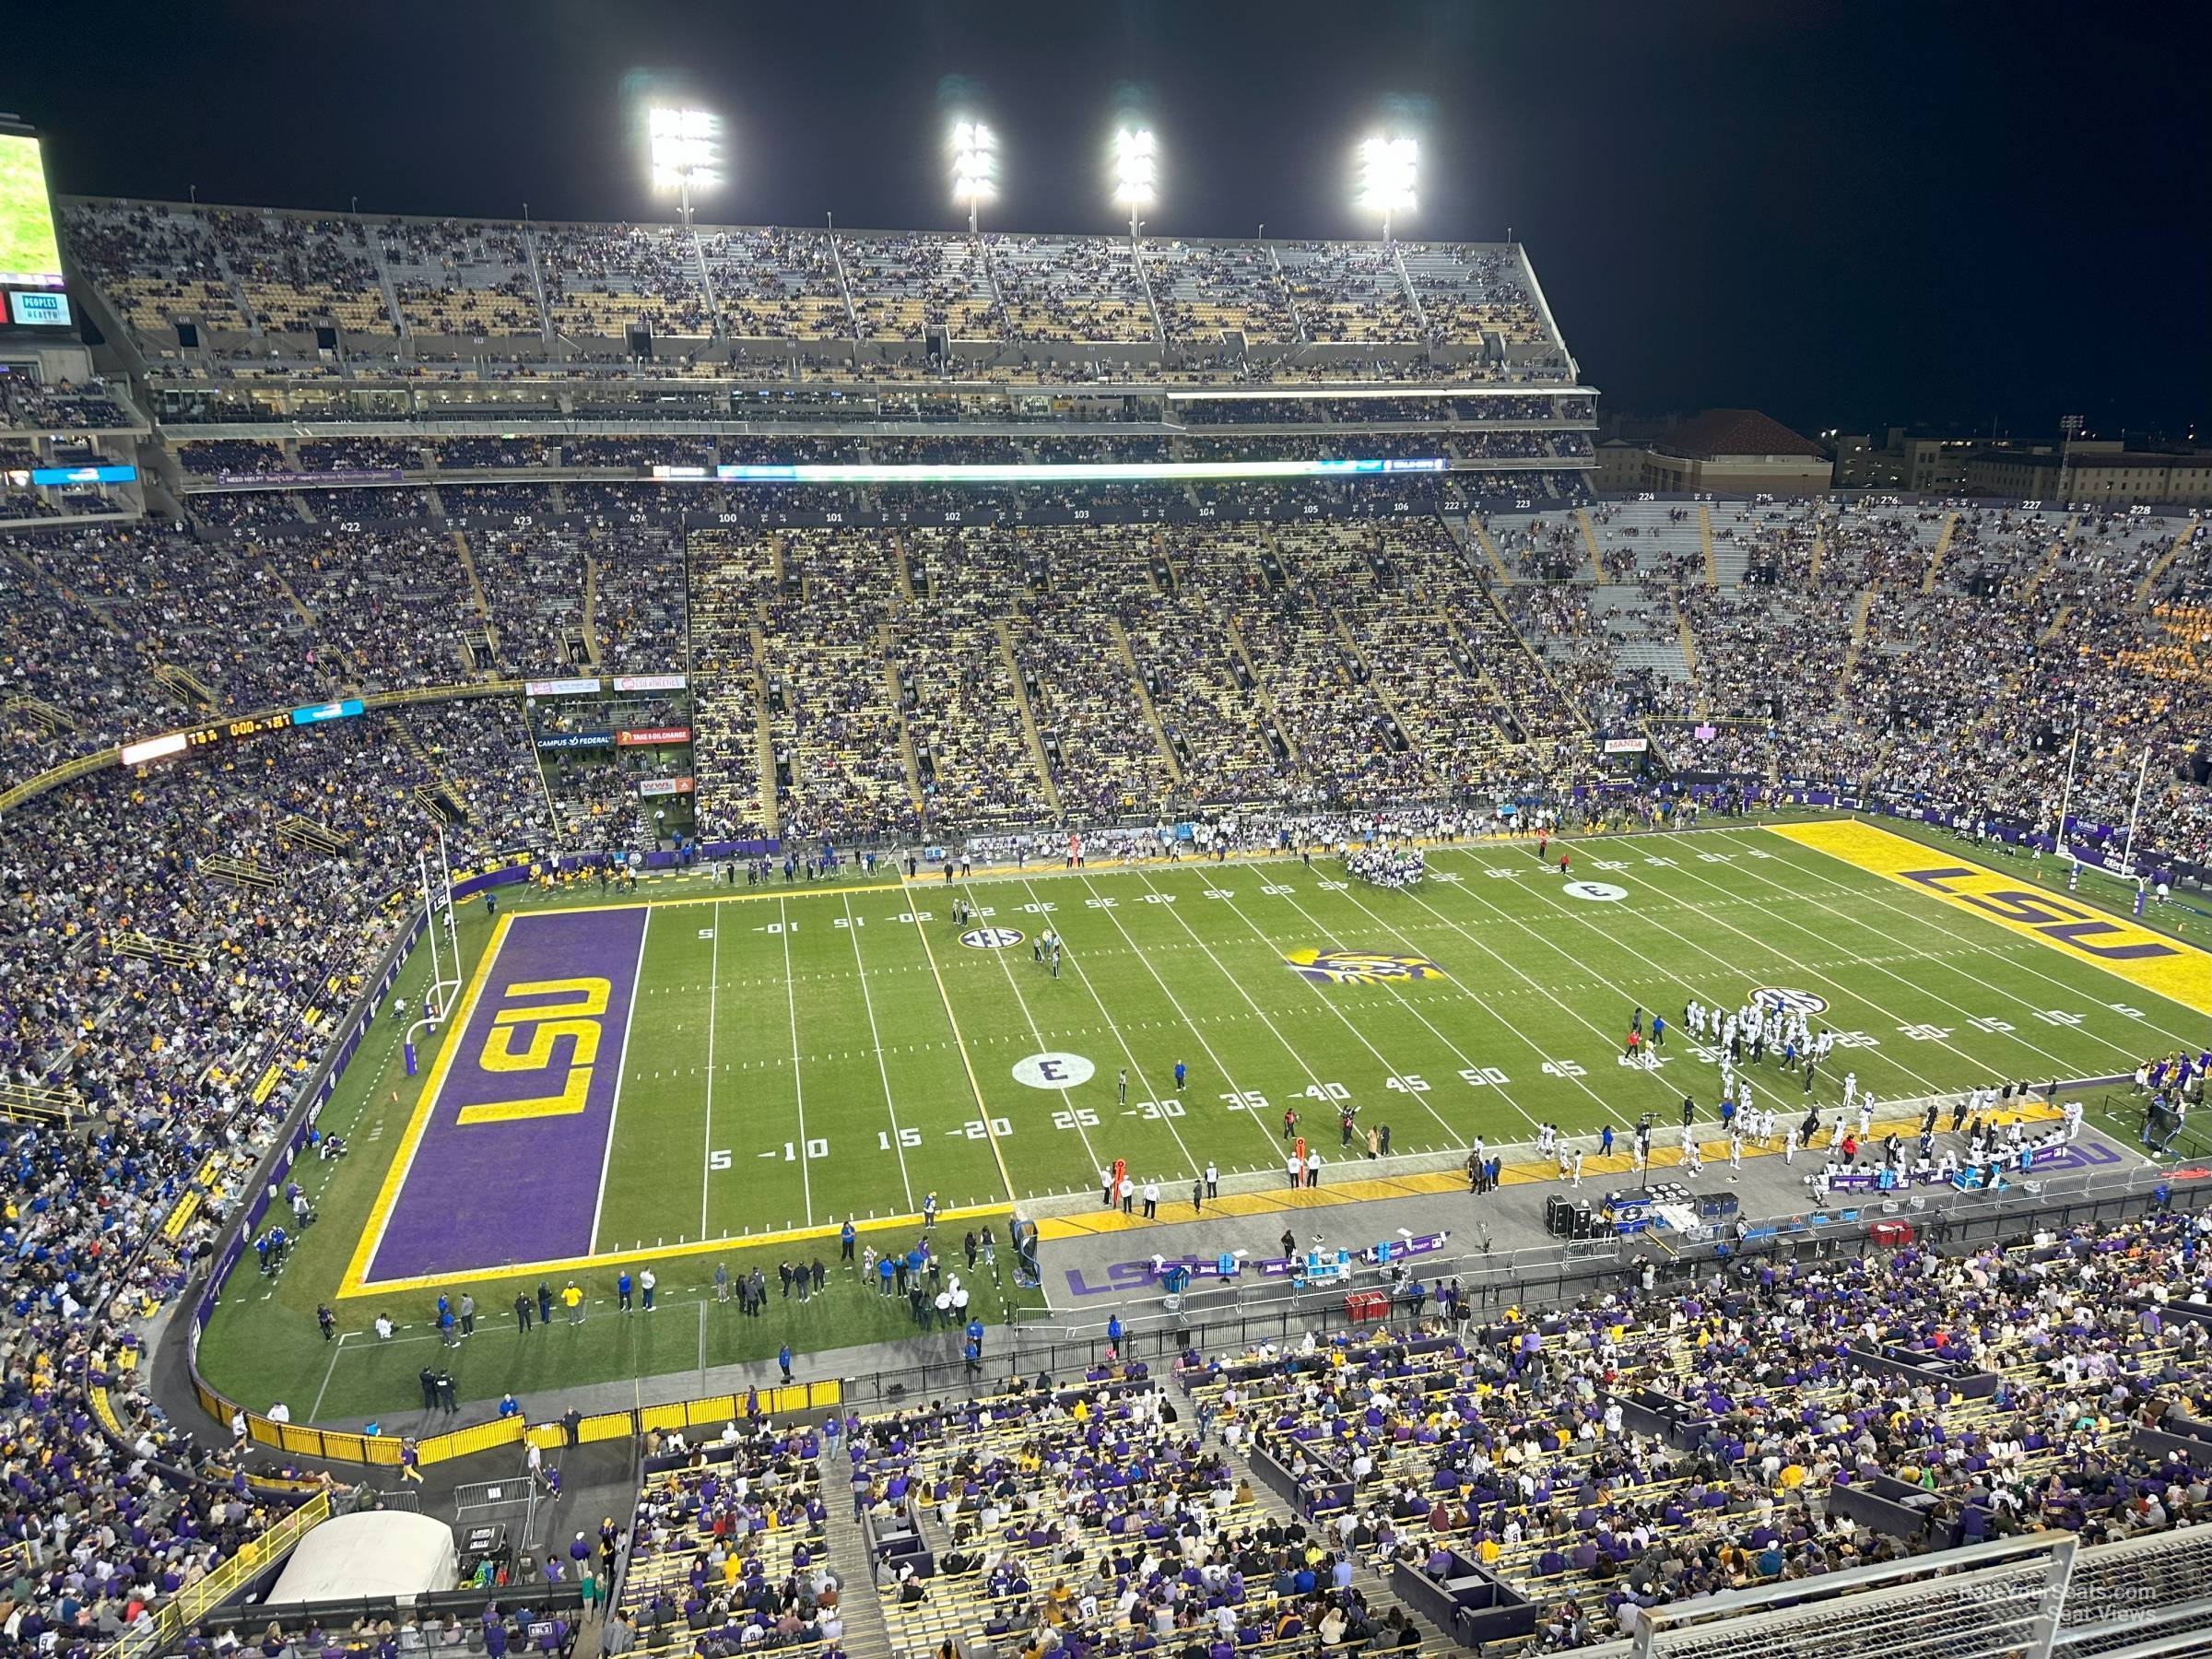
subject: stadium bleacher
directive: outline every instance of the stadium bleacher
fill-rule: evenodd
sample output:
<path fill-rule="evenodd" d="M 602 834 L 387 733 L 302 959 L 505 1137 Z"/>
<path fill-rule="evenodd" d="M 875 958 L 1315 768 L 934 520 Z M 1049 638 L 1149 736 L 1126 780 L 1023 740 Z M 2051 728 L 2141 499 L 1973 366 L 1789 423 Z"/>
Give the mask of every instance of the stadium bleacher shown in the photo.
<path fill-rule="evenodd" d="M 873 845 L 1284 808 L 1450 813 L 1559 795 L 1593 779 L 1595 737 L 1641 722 L 1686 776 L 1833 783 L 2043 830 L 2070 759 L 2077 816 L 2121 823 L 2142 774 L 2144 844 L 2212 864 L 2212 791 L 2188 772 L 2212 725 L 2212 532 L 2171 514 L 1888 500 L 1592 501 L 1594 408 L 1517 245 L 889 232 L 424 218 L 79 198 L 65 205 L 67 247 L 114 361 L 77 384 L 0 379 L 0 471 L 53 459 L 59 434 L 123 434 L 159 491 L 130 522 L 40 530 L 38 517 L 125 511 L 102 496 L 2 489 L 0 1080 L 76 1101 L 76 1125 L 12 1134 L 0 1406 L 8 1417 L 9 1643 L 26 1652 L 105 1643 L 269 1528 L 296 1498 L 194 1449 L 135 1381 L 128 1320 L 181 1290 L 345 1007 L 401 935 L 415 856 L 441 836 L 457 862 L 664 849 L 641 759 L 545 747 L 583 725 L 521 682 L 643 676 L 636 724 L 687 727 L 700 834 Z M 2212 1462 L 2146 1448 L 2135 1432 L 2212 1404 L 2200 1326 L 2160 1311 L 2206 1290 L 2201 1224 L 2160 1214 L 1944 1258 L 1913 1249 L 1594 1302 L 1483 1330 L 1462 1319 L 1184 1364 L 1166 1382 L 1118 1365 L 1069 1388 L 853 1422 L 845 1453 L 868 1554 L 836 1560 L 816 1432 L 753 1426 L 648 1465 L 618 1605 L 645 1653 L 841 1655 L 844 1581 L 873 1580 L 893 1652 L 1155 1653 L 1214 1659 L 1478 1639 L 1554 1649 L 1633 1630 L 1642 1610 L 2039 1527 L 2120 1539 L 2204 1519 Z M 1301 479 L 663 488 L 652 467 L 1325 460 L 1448 460 L 1407 487 Z M 369 700 L 357 719 L 249 734 L 129 767 L 117 744 L 338 698 Z M 274 1631 L 269 1653 L 385 1651 L 386 1632 Z M 1437 1632 L 1406 1618 L 1473 1577 L 1502 1594 Z M 1875 1336 L 1902 1371 L 1858 1363 Z"/>

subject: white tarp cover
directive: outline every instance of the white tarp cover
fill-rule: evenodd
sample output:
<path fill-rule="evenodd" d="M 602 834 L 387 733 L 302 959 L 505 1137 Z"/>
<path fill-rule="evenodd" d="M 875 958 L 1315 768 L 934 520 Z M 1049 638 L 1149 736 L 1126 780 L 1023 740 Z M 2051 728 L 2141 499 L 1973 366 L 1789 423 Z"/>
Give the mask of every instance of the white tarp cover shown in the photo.
<path fill-rule="evenodd" d="M 375 1511 L 335 1517 L 311 1531 L 292 1553 L 265 1604 L 273 1606 L 364 1597 L 408 1597 L 453 1587 L 458 1558 L 450 1526 L 427 1516 L 402 1512 Z"/>

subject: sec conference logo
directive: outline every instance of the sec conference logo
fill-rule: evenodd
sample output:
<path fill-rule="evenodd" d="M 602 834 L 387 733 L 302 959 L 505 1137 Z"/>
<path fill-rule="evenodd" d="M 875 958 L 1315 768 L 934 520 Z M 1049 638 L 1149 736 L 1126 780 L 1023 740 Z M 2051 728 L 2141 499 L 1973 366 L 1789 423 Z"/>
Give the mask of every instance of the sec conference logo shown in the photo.
<path fill-rule="evenodd" d="M 985 926 L 968 930 L 959 935 L 959 942 L 967 947 L 980 949 L 1006 949 L 1023 941 L 1025 935 L 1021 931 L 1008 928 Z"/>
<path fill-rule="evenodd" d="M 1341 949 L 1328 950 L 1290 951 L 1284 959 L 1287 965 L 1310 981 L 1326 983 L 1376 983 L 1395 980 L 1444 979 L 1444 972 L 1431 960 L 1417 956 Z"/>
<path fill-rule="evenodd" d="M 1750 994 L 1754 1006 L 1777 1009 L 1783 1012 L 1803 1016 L 1810 1016 L 1826 1012 L 1830 1006 L 1829 1001 L 1820 995 L 1795 988 L 1766 986 L 1754 989 Z"/>

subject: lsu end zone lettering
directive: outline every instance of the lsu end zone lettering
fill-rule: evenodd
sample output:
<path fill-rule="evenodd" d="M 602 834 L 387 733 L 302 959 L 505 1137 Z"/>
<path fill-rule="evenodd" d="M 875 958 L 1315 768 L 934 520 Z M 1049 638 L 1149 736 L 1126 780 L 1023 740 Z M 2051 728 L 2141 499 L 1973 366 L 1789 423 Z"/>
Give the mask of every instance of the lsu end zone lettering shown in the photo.
<path fill-rule="evenodd" d="M 2025 935 L 2200 1013 L 2212 1013 L 2212 955 L 2149 931 L 2094 906 L 2020 882 L 2017 877 L 1953 857 L 1912 840 L 1856 820 L 1768 826 L 1767 832 L 1818 851 Z"/>

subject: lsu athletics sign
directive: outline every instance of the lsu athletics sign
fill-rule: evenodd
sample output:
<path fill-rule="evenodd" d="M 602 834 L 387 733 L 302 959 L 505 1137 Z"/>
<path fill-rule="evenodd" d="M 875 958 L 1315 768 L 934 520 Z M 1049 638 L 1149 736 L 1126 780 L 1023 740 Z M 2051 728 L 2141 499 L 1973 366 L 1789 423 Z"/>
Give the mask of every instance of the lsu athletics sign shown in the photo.
<path fill-rule="evenodd" d="M 1768 832 L 1813 848 L 2098 967 L 2142 989 L 2161 994 L 2200 1012 L 2212 1014 L 2212 957 L 2086 902 L 2023 882 L 2019 877 L 1942 855 L 1936 849 L 1857 820 L 1829 822 L 1768 827 Z"/>
<path fill-rule="evenodd" d="M 1389 981 L 1445 978 L 1441 970 L 1432 960 L 1418 956 L 1342 949 L 1311 950 L 1291 951 L 1283 959 L 1288 966 L 1310 981 L 1326 983 L 1378 983 Z"/>

